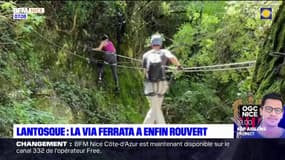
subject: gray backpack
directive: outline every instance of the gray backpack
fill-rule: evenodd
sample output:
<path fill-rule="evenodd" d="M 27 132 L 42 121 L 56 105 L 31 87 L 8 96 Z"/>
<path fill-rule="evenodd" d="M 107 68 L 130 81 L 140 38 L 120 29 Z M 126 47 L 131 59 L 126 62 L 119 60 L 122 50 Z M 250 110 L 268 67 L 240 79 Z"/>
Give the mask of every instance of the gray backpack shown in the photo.
<path fill-rule="evenodd" d="M 151 82 L 156 82 L 166 80 L 165 72 L 165 68 L 164 67 L 167 63 L 167 58 L 164 54 L 164 53 L 160 51 L 159 53 L 153 53 L 150 55 L 149 55 L 147 59 L 148 63 L 148 73 L 147 71 L 148 76 L 148 80 Z"/>

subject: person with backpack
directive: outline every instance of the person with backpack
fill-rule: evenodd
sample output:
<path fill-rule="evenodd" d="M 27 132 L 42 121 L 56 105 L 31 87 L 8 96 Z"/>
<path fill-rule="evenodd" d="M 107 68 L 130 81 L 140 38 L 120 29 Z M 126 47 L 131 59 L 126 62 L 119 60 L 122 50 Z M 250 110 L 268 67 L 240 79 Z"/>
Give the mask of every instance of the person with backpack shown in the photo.
<path fill-rule="evenodd" d="M 116 49 L 113 43 L 109 39 L 108 35 L 104 34 L 101 39 L 101 43 L 100 44 L 97 48 L 93 48 L 92 50 L 97 51 L 103 51 L 104 53 L 104 61 L 108 63 L 110 65 L 115 83 L 115 91 L 118 92 L 119 92 L 119 81 L 117 71 L 117 60 Z M 104 63 L 98 63 L 98 69 L 99 67 L 98 74 L 98 79 L 100 83 L 103 79 L 103 75 L 104 69 L 103 71 L 104 65 Z"/>
<path fill-rule="evenodd" d="M 182 69 L 180 64 L 176 57 L 167 49 L 161 49 L 162 45 L 162 36 L 159 34 L 155 34 L 151 36 L 151 45 L 152 49 L 143 54 L 143 66 L 145 74 L 144 93 L 148 98 L 150 102 L 150 108 L 144 120 L 143 124 L 155 124 L 153 123 L 161 124 L 165 124 L 165 120 L 162 112 L 161 107 L 164 97 L 164 95 L 168 89 L 168 82 L 166 78 L 166 72 L 165 74 L 166 65 L 170 63 L 177 66 L 177 69 Z"/>

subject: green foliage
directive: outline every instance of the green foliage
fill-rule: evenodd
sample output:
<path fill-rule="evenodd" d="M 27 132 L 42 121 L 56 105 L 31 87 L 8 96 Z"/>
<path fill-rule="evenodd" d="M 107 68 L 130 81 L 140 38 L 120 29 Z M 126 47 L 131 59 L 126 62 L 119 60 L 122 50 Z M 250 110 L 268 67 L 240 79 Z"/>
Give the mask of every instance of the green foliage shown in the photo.
<path fill-rule="evenodd" d="M 142 92 L 134 90 L 137 89 L 142 90 L 141 74 L 125 70 L 119 72 L 121 88 L 121 94 L 117 95 L 113 93 L 113 81 L 109 67 L 105 66 L 105 80 L 108 85 L 102 89 L 96 83 L 96 73 L 97 69 L 96 65 L 86 63 L 84 59 L 72 56 L 70 53 L 75 53 L 87 58 L 89 54 L 84 52 L 78 42 L 83 41 L 86 43 L 86 37 L 82 36 L 82 32 L 86 36 L 94 35 L 101 32 L 109 25 L 112 31 L 115 26 L 112 27 L 117 10 L 126 11 L 126 3 L 122 2 L 87 2 L 47 3 L 41 2 L 46 9 L 47 13 L 43 16 L 38 14 L 29 14 L 28 19 L 19 21 L 13 21 L 1 12 L 0 17 L 0 29 L 5 31 L 0 37 L 3 42 L 16 40 L 18 45 L 12 46 L 0 44 L 0 96 L 0 120 L 1 136 L 12 136 L 12 125 L 18 123 L 129 123 L 141 123 L 144 112 L 148 109 L 147 102 Z M 75 24 L 74 30 L 67 34 L 69 28 L 73 25 L 73 21 Z M 5 4 L 1 8 L 7 8 L 7 14 L 10 8 Z M 101 14 L 97 9 L 102 7 L 104 14 Z M 51 10 L 56 11 L 58 15 L 47 12 Z M 56 9 L 64 3 L 61 11 Z M 131 92 L 126 88 L 135 88 Z M 88 24 L 92 29 L 86 28 Z M 76 23 L 73 20 L 76 15 Z M 51 26 L 54 30 L 48 30 Z M 53 22 L 49 22 L 52 17 Z M 96 18 L 96 22 L 91 20 Z M 96 27 L 94 31 L 94 22 Z"/>
<path fill-rule="evenodd" d="M 12 9 L 15 8 L 15 3 L 11 2 L 4 2 L 1 6 L 1 10 L 4 12 L 12 13 Z"/>
<path fill-rule="evenodd" d="M 200 1 L 198 2 L 191 2 L 187 5 L 187 14 L 189 21 L 181 25 L 174 36 L 173 46 L 173 50 L 179 57 L 184 66 L 201 66 L 255 60 L 257 55 L 261 50 L 262 44 L 266 37 L 265 35 L 272 21 L 265 21 L 260 19 L 260 8 L 264 4 L 261 2 L 251 2 L 247 3 L 241 2 L 218 2 L 219 4 L 213 4 L 217 2 L 204 2 Z M 213 114 L 210 119 L 217 121 L 222 119 L 226 122 L 232 115 L 229 110 L 230 107 L 239 94 L 245 95 L 251 92 L 251 83 L 253 71 L 251 68 L 247 70 L 240 70 L 200 73 L 196 73 L 178 78 L 178 81 L 189 81 L 190 85 L 184 85 L 180 83 L 181 87 L 175 85 L 175 91 L 184 93 L 183 95 L 179 94 L 172 94 L 168 99 L 167 106 L 181 102 L 177 107 L 181 107 L 188 103 L 185 108 L 189 113 L 188 123 L 201 122 L 203 120 L 208 123 L 209 117 L 188 106 L 199 106 L 199 103 L 204 106 L 208 106 L 206 110 Z M 179 121 L 183 111 L 181 108 L 181 112 L 176 111 L 178 116 L 172 116 L 172 119 Z M 195 84 L 208 86 L 204 88 L 192 86 L 194 82 Z M 210 97 L 223 99 L 221 101 L 215 101 Z M 198 93 L 204 96 L 206 100 L 199 96 Z M 193 87 L 197 89 L 197 92 L 193 92 Z M 261 75 L 267 75 L 265 70 Z M 277 5 L 272 8 L 276 11 Z M 279 84 L 272 88 L 280 87 Z M 265 83 L 270 86 L 269 81 Z M 181 119 L 187 119 L 187 117 L 182 117 Z M 273 2 L 266 2 L 268 5 Z M 214 104 L 210 106 L 210 102 Z M 218 110 L 216 106 L 220 106 Z"/>
<path fill-rule="evenodd" d="M 51 113 L 42 111 L 34 108 L 34 103 L 36 102 L 32 99 L 25 99 L 27 100 L 17 101 L 13 101 L 13 104 L 12 104 L 8 106 L 0 106 L 0 124 L 1 128 L 0 132 L 1 137 L 4 136 L 12 136 L 12 130 L 13 124 L 33 124 L 37 123 L 41 124 L 46 123 L 57 123 L 60 119 L 60 117 L 54 117 Z"/>
<path fill-rule="evenodd" d="M 170 16 L 171 10 L 170 3 L 164 2 L 163 1 L 161 5 L 163 14 L 167 16 Z"/>
<path fill-rule="evenodd" d="M 180 82 L 174 86 L 179 85 L 184 87 L 191 88 L 191 89 L 187 91 L 182 95 L 177 96 L 173 99 L 169 98 L 166 99 L 166 103 L 172 105 L 166 105 L 165 110 L 171 113 L 168 120 L 171 123 L 224 123 L 229 122 L 229 115 L 231 114 L 231 110 L 229 107 L 225 107 L 222 100 L 216 95 L 216 91 L 205 84 L 192 82 L 189 86 L 184 82 Z M 170 116 L 172 115 L 180 115 L 178 116 Z M 182 93 L 184 92 L 179 92 Z"/>

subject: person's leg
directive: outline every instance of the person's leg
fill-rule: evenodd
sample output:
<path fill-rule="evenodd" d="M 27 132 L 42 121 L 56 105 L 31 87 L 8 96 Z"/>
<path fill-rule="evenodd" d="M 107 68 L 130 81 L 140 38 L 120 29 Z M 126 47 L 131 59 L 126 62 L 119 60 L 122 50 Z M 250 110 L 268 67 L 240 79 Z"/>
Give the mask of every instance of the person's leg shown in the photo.
<path fill-rule="evenodd" d="M 120 90 L 119 89 L 119 81 L 117 71 L 117 58 L 116 53 L 114 53 L 106 52 L 105 55 L 105 61 L 110 64 L 111 69 L 113 77 L 115 84 L 116 87 L 115 88 L 116 91 Z"/>
<path fill-rule="evenodd" d="M 160 81 L 158 84 L 158 95 L 163 96 L 164 96 L 164 95 L 168 90 L 169 88 L 168 81 L 164 80 L 166 81 Z"/>
<path fill-rule="evenodd" d="M 162 104 L 164 97 L 162 96 L 156 96 L 154 104 L 155 105 L 156 113 L 155 111 L 156 115 L 156 123 L 159 124 L 165 124 L 165 120 L 161 107 L 162 109 Z"/>
<path fill-rule="evenodd" d="M 103 80 L 104 64 L 102 63 L 98 63 L 97 67 L 98 65 L 98 80 L 101 81 Z"/>
<path fill-rule="evenodd" d="M 155 82 L 157 83 L 153 83 L 153 87 L 154 95 L 151 102 L 151 106 L 153 109 L 153 113 L 154 119 L 156 124 L 165 124 L 165 122 L 162 111 L 161 110 L 161 105 L 163 100 L 163 96 L 162 99 L 160 95 L 159 96 L 160 90 L 159 83 L 161 82 Z"/>
<path fill-rule="evenodd" d="M 146 115 L 145 119 L 144 120 L 143 124 L 154 124 L 155 120 L 156 110 L 153 106 L 154 106 L 153 104 L 155 96 L 148 96 L 148 99 L 150 103 L 150 108 L 147 114 Z"/>
<path fill-rule="evenodd" d="M 119 81 L 117 72 L 117 68 L 116 64 L 112 64 L 114 65 L 111 65 L 111 67 L 113 78 L 115 82 L 116 90 L 119 90 Z"/>
<path fill-rule="evenodd" d="M 155 119 L 155 115 L 156 109 L 152 107 L 154 106 L 153 102 L 155 101 L 154 88 L 155 85 L 151 82 L 145 81 L 144 84 L 144 93 L 147 97 L 149 104 L 150 104 L 150 108 L 144 120 L 143 124 L 154 124 Z"/>
<path fill-rule="evenodd" d="M 157 99 L 156 97 L 155 103 L 157 111 L 156 114 L 157 112 L 157 123 L 160 124 L 165 124 L 165 120 L 162 110 L 162 106 L 164 98 L 164 94 L 167 92 L 168 88 L 168 82 L 166 81 L 160 81 L 158 84 Z"/>

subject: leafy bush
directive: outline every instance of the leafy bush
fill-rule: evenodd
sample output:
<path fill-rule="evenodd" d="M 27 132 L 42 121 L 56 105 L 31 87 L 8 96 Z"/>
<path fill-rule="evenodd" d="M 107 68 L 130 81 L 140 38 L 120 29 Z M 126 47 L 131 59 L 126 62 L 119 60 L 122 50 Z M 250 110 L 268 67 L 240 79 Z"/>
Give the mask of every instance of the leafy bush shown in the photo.
<path fill-rule="evenodd" d="M 187 86 L 182 85 L 181 89 L 177 89 L 177 86 L 172 87 L 178 92 L 182 90 L 187 90 L 181 96 L 167 97 L 166 100 L 166 104 L 163 110 L 167 110 L 171 118 L 167 120 L 171 123 L 210 123 L 229 122 L 229 117 L 232 117 L 231 107 L 225 105 L 221 99 L 216 95 L 216 91 L 209 86 L 203 83 L 192 83 Z M 179 85 L 186 82 L 177 82 L 179 83 L 174 85 Z"/>

